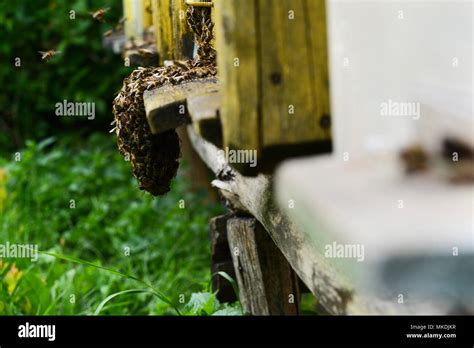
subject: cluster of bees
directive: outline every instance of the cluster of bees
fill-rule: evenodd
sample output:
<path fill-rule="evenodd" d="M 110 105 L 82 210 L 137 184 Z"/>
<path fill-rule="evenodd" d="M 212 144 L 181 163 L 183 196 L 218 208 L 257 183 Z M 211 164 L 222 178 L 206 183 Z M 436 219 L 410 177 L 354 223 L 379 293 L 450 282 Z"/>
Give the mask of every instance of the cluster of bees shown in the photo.
<path fill-rule="evenodd" d="M 98 10 L 89 13 L 92 19 L 100 22 L 104 22 L 106 13 L 111 9 L 109 8 L 99 8 Z M 51 60 L 56 55 L 61 53 L 61 51 L 56 51 L 58 50 L 50 49 L 52 50 L 43 51 L 39 51 L 37 52 L 41 55 L 41 59 L 47 61 Z M 121 19 L 120 19 L 115 27 L 115 31 L 120 31 L 123 29 L 123 25 L 126 19 L 127 18 L 123 18 Z M 104 33 L 104 36 L 110 36 L 113 34 L 114 30 L 112 29 Z"/>
<path fill-rule="evenodd" d="M 179 163 L 180 153 L 179 138 L 175 130 L 172 130 L 158 134 L 152 134 L 147 122 L 143 99 L 144 90 L 150 90 L 168 84 L 176 85 L 182 82 L 205 77 L 213 76 L 217 74 L 215 50 L 211 47 L 212 35 L 212 24 L 210 18 L 210 9 L 206 8 L 198 9 L 191 7 L 187 10 L 188 22 L 195 35 L 195 39 L 198 49 L 196 58 L 191 60 L 174 62 L 163 67 L 139 68 L 133 71 L 131 75 L 124 79 L 123 86 L 114 100 L 113 107 L 114 119 L 112 132 L 116 133 L 119 151 L 126 158 L 130 159 L 133 173 L 139 183 L 140 189 L 146 191 L 155 196 L 162 195 L 169 191 L 171 181 L 176 175 Z"/>

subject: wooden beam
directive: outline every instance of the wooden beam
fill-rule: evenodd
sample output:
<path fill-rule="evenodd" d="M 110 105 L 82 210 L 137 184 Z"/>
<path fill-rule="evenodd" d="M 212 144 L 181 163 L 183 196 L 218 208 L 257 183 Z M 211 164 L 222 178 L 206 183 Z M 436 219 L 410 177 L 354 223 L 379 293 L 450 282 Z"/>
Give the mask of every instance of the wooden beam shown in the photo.
<path fill-rule="evenodd" d="M 296 276 L 288 263 L 262 226 L 255 218 L 236 217 L 227 220 L 227 233 L 240 291 L 240 300 L 245 313 L 253 315 L 297 315 L 299 308 L 299 294 Z"/>
<path fill-rule="evenodd" d="M 187 108 L 187 98 L 189 97 L 218 91 L 218 86 L 216 78 L 205 78 L 184 82 L 178 85 L 166 85 L 149 91 L 145 91 L 143 96 L 146 114 L 152 133 L 157 134 L 172 129 L 174 129 L 188 122 L 189 118 Z"/>
<path fill-rule="evenodd" d="M 192 121 L 195 130 L 197 134 L 220 148 L 222 145 L 222 130 L 219 117 L 220 97 L 217 91 L 205 95 L 193 96 L 187 98 L 188 111 Z"/>

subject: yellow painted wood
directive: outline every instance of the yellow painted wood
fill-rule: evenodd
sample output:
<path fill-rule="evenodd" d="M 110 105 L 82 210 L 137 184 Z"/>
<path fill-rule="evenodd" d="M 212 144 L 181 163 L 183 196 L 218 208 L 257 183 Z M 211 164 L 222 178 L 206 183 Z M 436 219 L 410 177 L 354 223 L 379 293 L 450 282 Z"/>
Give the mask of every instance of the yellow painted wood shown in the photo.
<path fill-rule="evenodd" d="M 329 73 L 328 62 L 327 27 L 326 11 L 325 0 L 320 0 L 316 1 L 306 0 L 306 12 L 309 17 L 309 21 L 307 34 L 309 38 L 311 47 L 312 73 L 314 92 L 314 98 L 316 102 L 316 115 L 330 115 Z M 322 136 L 326 138 L 330 138 L 330 134 L 326 131 Z"/>
<path fill-rule="evenodd" d="M 142 6 L 143 20 L 144 28 L 147 28 L 153 25 L 152 12 L 152 7 L 151 0 L 141 0 L 141 3 L 144 5 Z"/>
<path fill-rule="evenodd" d="M 132 15 L 132 5 L 131 0 L 123 0 L 123 14 L 125 18 L 130 19 Z M 135 36 L 132 32 L 131 21 L 127 20 L 124 25 L 124 29 L 126 37 L 129 39 Z"/>
<path fill-rule="evenodd" d="M 142 40 L 145 29 L 152 25 L 151 4 L 151 0 L 123 0 L 123 4 L 124 16 L 127 20 L 125 22 L 125 35 L 130 39 L 132 38 L 138 42 Z"/>
<path fill-rule="evenodd" d="M 194 42 L 194 38 L 192 33 L 189 28 L 186 15 L 187 5 L 185 4 L 185 0 L 172 0 L 172 15 L 173 35 L 173 58 L 179 60 L 192 58 L 193 52 Z"/>
<path fill-rule="evenodd" d="M 173 59 L 173 33 L 171 5 L 171 0 L 152 0 L 153 19 L 153 23 L 155 28 L 157 50 L 159 54 L 160 58 L 161 65 L 165 60 L 169 60 Z"/>
<path fill-rule="evenodd" d="M 277 162 L 287 157 L 302 154 L 322 153 L 330 150 L 330 121 L 325 6 L 325 0 L 215 0 L 219 77 L 222 83 L 222 98 L 221 117 L 223 128 L 224 146 L 239 149 L 257 149 L 262 171 L 272 171 Z M 234 67 L 234 61 L 238 59 L 239 67 Z"/>
<path fill-rule="evenodd" d="M 218 61 L 219 77 L 222 87 L 222 97 L 220 113 L 223 127 L 223 143 L 230 148 L 253 149 L 259 150 L 259 127 L 258 110 L 259 96 L 257 50 L 257 29 L 255 20 L 257 9 L 253 0 L 243 0 L 239 1 L 229 0 L 215 0 L 216 21 L 217 31 L 216 44 L 218 52 Z"/>
<path fill-rule="evenodd" d="M 263 147 L 286 144 L 295 144 L 320 140 L 326 137 L 328 132 L 321 128 L 319 121 L 322 114 L 329 114 L 329 110 L 324 110 L 328 100 L 327 94 L 320 90 L 328 89 L 319 83 L 323 77 L 319 76 L 323 70 L 327 73 L 326 62 L 320 59 L 321 55 L 313 50 L 324 45 L 320 42 L 325 40 L 318 29 L 326 25 L 312 24 L 312 19 L 321 19 L 315 15 L 309 13 L 309 4 L 311 4 L 311 10 L 319 12 L 324 9 L 324 1 L 314 0 L 259 0 L 260 53 L 261 95 L 262 108 L 261 113 L 261 139 Z"/>

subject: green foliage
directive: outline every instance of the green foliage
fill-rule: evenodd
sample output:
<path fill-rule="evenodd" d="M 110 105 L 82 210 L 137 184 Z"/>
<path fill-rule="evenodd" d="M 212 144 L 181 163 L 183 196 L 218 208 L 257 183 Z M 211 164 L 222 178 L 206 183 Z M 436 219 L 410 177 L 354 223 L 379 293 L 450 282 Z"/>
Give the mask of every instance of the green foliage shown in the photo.
<path fill-rule="evenodd" d="M 6 196 L 0 203 L 0 243 L 23 244 L 38 244 L 39 249 L 50 254 L 42 255 L 36 263 L 26 259 L 4 259 L 0 261 L 0 314 L 13 315 L 71 315 L 94 314 L 100 305 L 100 314 L 132 315 L 165 314 L 176 315 L 175 306 L 182 314 L 221 315 L 240 313 L 237 305 L 219 304 L 214 294 L 208 294 L 210 247 L 207 224 L 209 218 L 220 213 L 222 208 L 206 203 L 204 194 L 190 192 L 183 177 L 174 181 L 172 191 L 166 196 L 156 199 L 137 189 L 137 184 L 130 172 L 130 167 L 117 152 L 113 138 L 95 134 L 79 143 L 49 139 L 40 143 L 29 142 L 21 154 L 21 161 L 0 159 L 0 167 L 6 180 L 0 174 L 0 190 L 4 189 Z M 185 199 L 186 209 L 180 209 L 178 202 Z M 188 304 L 182 303 L 181 294 Z M 195 294 L 204 289 L 205 294 Z"/>
<path fill-rule="evenodd" d="M 196 315 L 205 316 L 212 315 L 217 316 L 238 315 L 242 315 L 242 311 L 238 304 L 221 304 L 216 297 L 216 294 L 208 292 L 201 292 L 199 293 L 193 293 L 190 300 L 186 305 L 184 309 L 184 314 L 191 315 Z"/>
<path fill-rule="evenodd" d="M 91 0 L 35 0 L 33 1 L 0 1 L 0 55 L 2 59 L 2 66 L 0 70 L 0 82 L 2 93 L 0 93 L 0 152 L 11 151 L 24 145 L 24 139 L 41 139 L 74 127 L 75 132 L 86 132 L 104 128 L 111 120 L 111 105 L 114 94 L 120 87 L 122 79 L 132 70 L 125 67 L 120 57 L 102 47 L 103 33 L 115 25 L 118 19 L 122 16 L 122 1 L 99 2 Z M 55 104 L 64 100 L 74 102 L 95 102 L 96 117 L 94 121 L 81 118 L 58 117 L 54 114 Z M 103 5 L 110 8 L 106 15 L 107 22 L 102 23 L 92 19 L 90 13 Z M 38 51 L 46 51 L 52 49 L 58 50 L 62 52 L 48 62 L 42 60 Z M 15 67 L 15 58 L 21 58 L 21 66 Z M 75 19 L 71 19 L 71 11 L 75 11 Z"/>

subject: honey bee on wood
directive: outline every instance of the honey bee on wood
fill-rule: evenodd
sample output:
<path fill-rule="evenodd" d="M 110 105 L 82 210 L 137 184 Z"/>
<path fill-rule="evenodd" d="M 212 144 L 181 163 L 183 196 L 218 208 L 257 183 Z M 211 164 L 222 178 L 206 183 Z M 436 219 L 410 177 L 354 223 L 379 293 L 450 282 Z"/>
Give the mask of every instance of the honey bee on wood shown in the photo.
<path fill-rule="evenodd" d="M 99 21 L 103 21 L 105 16 L 106 12 L 110 10 L 110 8 L 101 8 L 95 11 L 96 12 L 91 13 L 93 19 Z"/>
<path fill-rule="evenodd" d="M 50 50 L 46 51 L 38 51 L 39 54 L 41 54 L 41 59 L 44 60 L 48 61 L 53 57 L 56 55 L 61 53 L 60 51 Z"/>

